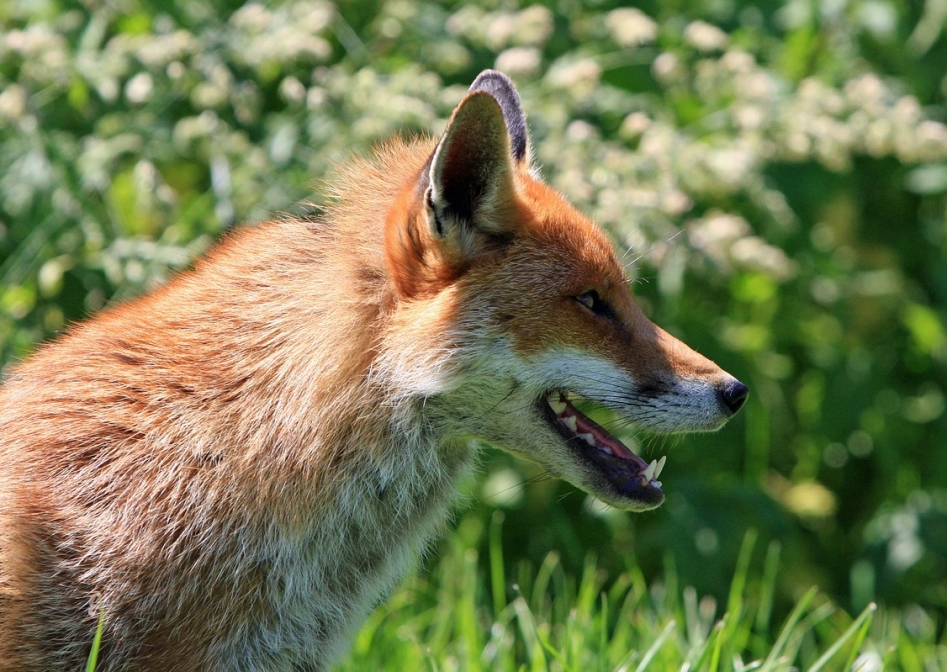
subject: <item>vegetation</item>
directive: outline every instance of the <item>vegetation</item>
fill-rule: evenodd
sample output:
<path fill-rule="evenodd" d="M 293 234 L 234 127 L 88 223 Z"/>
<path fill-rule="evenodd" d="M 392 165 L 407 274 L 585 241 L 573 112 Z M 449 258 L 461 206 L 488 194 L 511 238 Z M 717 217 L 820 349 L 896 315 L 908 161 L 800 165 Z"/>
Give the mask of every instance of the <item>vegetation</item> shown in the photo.
<path fill-rule="evenodd" d="M 854 619 L 813 588 L 805 592 L 790 613 L 777 622 L 772 600 L 780 559 L 778 541 L 769 545 L 763 574 L 748 567 L 756 539 L 751 532 L 743 542 L 735 575 L 721 606 L 712 596 L 699 597 L 693 587 L 681 588 L 673 562 L 669 560 L 662 581 L 649 583 L 633 561 L 625 572 L 610 580 L 591 557 L 580 572 L 565 570 L 557 553 L 551 552 L 538 568 L 522 563 L 511 577 L 505 575 L 498 542 L 501 516 L 495 516 L 489 528 L 488 560 L 478 561 L 477 537 L 485 532 L 481 519 L 468 519 L 448 545 L 430 577 L 415 577 L 384 607 L 376 612 L 357 638 L 352 655 L 341 671 L 378 669 L 496 671 L 593 670 L 627 672 L 682 670 L 708 671 L 849 670 L 876 672 L 885 669 L 911 670 L 940 669 L 947 663 L 947 650 L 936 645 L 931 627 L 921 635 L 909 616 L 878 614 L 872 603 Z M 490 565 L 489 581 L 481 565 Z"/>
<path fill-rule="evenodd" d="M 942 657 L 947 606 L 947 401 L 947 146 L 944 18 L 937 0 L 642 1 L 635 9 L 610 0 L 487 0 L 483 2 L 288 0 L 242 4 L 228 0 L 14 0 L 0 4 L 0 363 L 6 366 L 100 306 L 145 291 L 186 265 L 226 227 L 318 205 L 333 164 L 395 133 L 436 132 L 479 70 L 499 66 L 520 86 L 543 176 L 609 229 L 626 254 L 639 298 L 653 318 L 745 381 L 753 392 L 746 410 L 720 433 L 669 441 L 630 434 L 626 439 L 644 453 L 671 451 L 664 475 L 669 500 L 660 511 L 636 517 L 612 511 L 525 465 L 492 453 L 453 534 L 429 563 L 429 579 L 415 581 L 374 619 L 358 641 L 354 666 L 370 642 L 394 642 L 404 621 L 417 659 L 433 669 L 475 669 L 474 664 L 569 669 L 591 654 L 607 669 L 637 669 L 644 658 L 621 659 L 621 647 L 643 657 L 670 626 L 653 666 L 681 665 L 711 651 L 707 670 L 768 657 L 786 620 L 799 609 L 797 664 L 812 665 L 873 601 L 905 615 L 901 631 L 893 615 L 875 615 L 863 651 L 910 651 L 905 642 L 926 642 L 918 656 Z M 457 551 L 463 531 L 484 526 L 495 508 L 503 511 L 502 544 L 472 533 Z M 732 587 L 752 576 L 759 567 L 772 604 L 748 606 L 758 593 Z M 594 636 L 584 654 L 572 649 L 572 610 Z M 706 629 L 724 610 L 686 612 L 694 603 L 727 605 L 720 630 Z M 860 624 L 829 667 L 853 653 Z M 423 648 L 450 639 L 456 648 L 425 654 Z M 485 580 L 506 567 L 506 590 Z M 775 541 L 781 550 L 778 565 L 766 559 Z M 894 666 L 920 670 L 904 656 Z"/>

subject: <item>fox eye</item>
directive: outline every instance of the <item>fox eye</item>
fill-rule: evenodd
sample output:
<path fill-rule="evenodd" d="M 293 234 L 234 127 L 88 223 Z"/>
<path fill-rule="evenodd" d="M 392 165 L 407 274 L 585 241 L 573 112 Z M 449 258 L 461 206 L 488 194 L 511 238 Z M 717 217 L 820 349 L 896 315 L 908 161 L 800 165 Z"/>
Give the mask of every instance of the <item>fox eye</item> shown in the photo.
<path fill-rule="evenodd" d="M 575 297 L 578 302 L 597 315 L 607 316 L 611 314 L 611 308 L 600 296 L 597 291 L 593 289 L 585 292 Z"/>

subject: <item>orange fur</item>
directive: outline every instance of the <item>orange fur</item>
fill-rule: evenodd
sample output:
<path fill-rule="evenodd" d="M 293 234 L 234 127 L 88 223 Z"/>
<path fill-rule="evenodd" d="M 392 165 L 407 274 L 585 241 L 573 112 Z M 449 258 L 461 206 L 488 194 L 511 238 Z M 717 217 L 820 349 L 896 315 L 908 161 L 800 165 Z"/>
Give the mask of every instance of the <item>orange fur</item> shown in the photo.
<path fill-rule="evenodd" d="M 188 271 L 151 295 L 109 309 L 43 348 L 9 375 L 0 397 L 0 670 L 74 670 L 84 663 L 100 611 L 106 616 L 100 670 L 323 670 L 336 659 L 363 618 L 395 585 L 443 525 L 460 480 L 472 470 L 480 439 L 523 455 L 619 507 L 644 509 L 664 497 L 639 460 L 604 456 L 575 447 L 554 415 L 556 393 L 574 390 L 658 432 L 718 428 L 740 405 L 746 389 L 714 365 L 653 325 L 639 312 L 604 234 L 531 173 L 518 98 L 499 73 L 484 73 L 461 104 L 441 140 L 395 141 L 343 170 L 324 217 L 312 221 L 285 219 L 235 231 Z"/>

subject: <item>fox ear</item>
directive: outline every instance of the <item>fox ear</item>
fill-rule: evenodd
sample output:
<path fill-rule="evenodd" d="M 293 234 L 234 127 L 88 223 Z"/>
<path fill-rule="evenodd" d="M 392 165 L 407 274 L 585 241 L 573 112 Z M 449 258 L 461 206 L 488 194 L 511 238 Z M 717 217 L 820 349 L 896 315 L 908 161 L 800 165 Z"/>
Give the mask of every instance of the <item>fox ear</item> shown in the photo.
<path fill-rule="evenodd" d="M 470 233 L 508 234 L 509 216 L 514 194 L 514 168 L 528 159 L 529 147 L 525 120 L 515 88 L 509 78 L 497 71 L 485 71 L 475 80 L 468 93 L 455 110 L 431 160 L 428 178 L 427 200 L 432 216 L 435 233 L 440 237 L 455 235 L 458 226 Z"/>
<path fill-rule="evenodd" d="M 470 92 L 483 91 L 493 96 L 501 108 L 509 136 L 513 158 L 516 163 L 528 163 L 531 158 L 531 150 L 525 116 L 522 109 L 519 96 L 512 81 L 503 73 L 493 70 L 485 70 L 475 79 L 470 88 Z"/>
<path fill-rule="evenodd" d="M 415 182 L 405 189 L 389 213 L 385 231 L 385 244 L 389 270 L 401 297 L 409 297 L 436 291 L 463 274 L 475 258 L 505 245 L 515 236 L 522 215 L 516 193 L 516 172 L 522 167 L 528 168 L 529 148 L 525 119 L 513 84 L 506 76 L 494 71 L 485 71 L 477 79 L 452 114 L 446 130 Z"/>

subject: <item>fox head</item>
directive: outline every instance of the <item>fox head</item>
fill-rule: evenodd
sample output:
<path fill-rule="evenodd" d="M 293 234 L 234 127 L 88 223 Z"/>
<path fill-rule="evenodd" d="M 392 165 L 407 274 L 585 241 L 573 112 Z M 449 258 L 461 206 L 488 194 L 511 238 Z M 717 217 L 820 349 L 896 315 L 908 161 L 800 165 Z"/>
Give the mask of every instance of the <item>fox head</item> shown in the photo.
<path fill-rule="evenodd" d="M 647 463 L 581 410 L 589 403 L 606 407 L 620 422 L 656 433 L 716 430 L 743 405 L 749 391 L 743 384 L 651 322 L 636 305 L 623 269 L 603 232 L 531 171 L 531 147 L 519 97 L 509 78 L 497 71 L 482 72 L 455 110 L 433 153 L 390 210 L 385 228 L 385 257 L 399 306 L 428 324 L 415 337 L 438 341 L 428 344 L 450 354 L 436 382 L 424 391 L 426 412 L 444 447 L 481 440 L 539 463 L 542 467 L 615 507 L 634 510 L 654 508 L 665 499 L 659 477 L 665 457 Z"/>

